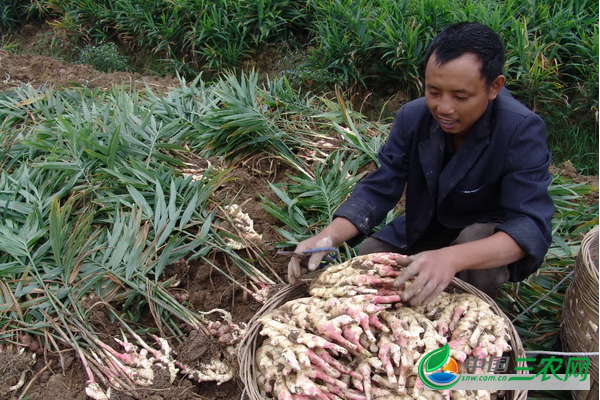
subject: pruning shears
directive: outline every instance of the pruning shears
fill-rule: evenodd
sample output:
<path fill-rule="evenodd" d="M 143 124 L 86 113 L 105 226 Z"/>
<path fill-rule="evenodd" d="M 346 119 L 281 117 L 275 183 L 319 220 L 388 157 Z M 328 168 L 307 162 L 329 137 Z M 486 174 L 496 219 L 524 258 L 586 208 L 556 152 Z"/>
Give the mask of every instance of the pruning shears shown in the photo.
<path fill-rule="evenodd" d="M 322 269 L 330 263 L 334 261 L 339 255 L 339 250 L 335 247 L 322 247 L 308 250 L 300 253 L 292 251 L 285 251 L 281 250 L 276 253 L 279 255 L 284 255 L 300 259 L 300 265 L 304 268 L 308 268 L 308 259 L 312 254 L 320 252 L 328 252 L 328 254 L 323 257 L 317 269 Z"/>

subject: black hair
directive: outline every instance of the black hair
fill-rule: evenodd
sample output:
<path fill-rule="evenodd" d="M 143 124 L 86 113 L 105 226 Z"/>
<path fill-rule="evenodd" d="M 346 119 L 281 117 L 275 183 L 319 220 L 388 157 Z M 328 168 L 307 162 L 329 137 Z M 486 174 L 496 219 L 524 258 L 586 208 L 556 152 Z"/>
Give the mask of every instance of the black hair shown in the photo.
<path fill-rule="evenodd" d="M 504 46 L 500 38 L 493 30 L 486 26 L 479 23 L 469 22 L 462 22 L 447 27 L 431 42 L 426 51 L 425 56 L 425 66 L 433 53 L 435 54 L 438 65 L 443 65 L 448 62 L 460 57 L 466 53 L 472 53 L 482 62 L 481 75 L 485 80 L 489 87 L 497 77 L 503 73 L 505 58 L 505 51 Z"/>

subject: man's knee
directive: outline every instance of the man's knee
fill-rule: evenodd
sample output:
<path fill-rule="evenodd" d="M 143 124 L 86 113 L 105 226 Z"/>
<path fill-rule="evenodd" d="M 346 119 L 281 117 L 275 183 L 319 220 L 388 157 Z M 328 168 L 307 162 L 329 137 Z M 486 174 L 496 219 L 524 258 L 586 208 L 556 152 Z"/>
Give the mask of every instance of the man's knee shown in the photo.
<path fill-rule="evenodd" d="M 476 223 L 468 226 L 461 230 L 461 231 L 457 237 L 451 244 L 458 244 L 470 242 L 488 237 L 493 235 L 495 231 L 495 227 L 500 224 L 497 222 L 492 222 L 488 223 Z"/>
<path fill-rule="evenodd" d="M 469 283 L 484 292 L 492 298 L 496 296 L 498 287 L 508 280 L 509 274 L 507 266 L 481 270 L 466 270 L 457 274 L 457 277 L 464 281 Z M 466 243 L 486 238 L 492 236 L 495 231 L 495 227 L 500 224 L 495 222 L 493 223 L 475 223 L 464 228 L 459 234 L 452 244 L 457 244 Z"/>
<path fill-rule="evenodd" d="M 383 252 L 400 252 L 400 249 L 394 246 L 380 240 L 379 240 L 372 237 L 367 239 L 359 246 L 358 251 L 359 255 L 364 255 Z"/>

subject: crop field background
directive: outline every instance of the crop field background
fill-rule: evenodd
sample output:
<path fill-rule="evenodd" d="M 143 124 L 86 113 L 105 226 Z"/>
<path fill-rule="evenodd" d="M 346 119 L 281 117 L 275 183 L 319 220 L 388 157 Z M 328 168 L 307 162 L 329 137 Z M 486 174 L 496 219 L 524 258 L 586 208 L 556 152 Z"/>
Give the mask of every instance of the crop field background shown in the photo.
<path fill-rule="evenodd" d="M 289 248 L 324 227 L 358 180 L 375 167 L 377 150 L 384 141 L 396 106 L 422 94 L 422 57 L 427 43 L 448 24 L 469 19 L 485 23 L 501 33 L 507 49 L 506 72 L 509 90 L 546 120 L 554 163 L 551 193 L 556 205 L 551 248 L 541 269 L 523 283 L 504 285 L 497 301 L 515 325 L 527 350 L 561 350 L 559 327 L 563 299 L 583 235 L 598 223 L 598 2 L 593 1 L 317 0 L 296 1 L 188 0 L 3 0 L 0 6 L 0 72 L 4 72 L 0 98 L 0 399 L 80 398 L 90 380 L 105 389 L 119 378 L 124 389 L 134 384 L 115 369 L 108 347 L 118 348 L 113 338 L 140 338 L 157 348 L 151 334 L 166 339 L 190 369 L 201 369 L 204 360 L 216 354 L 235 371 L 235 362 L 217 342 L 209 352 L 210 323 L 226 321 L 243 327 L 267 293 L 285 283 L 286 259 L 276 255 L 277 248 Z M 115 79 L 115 85 L 97 88 L 80 81 L 70 85 L 32 84 L 7 73 L 7 63 L 31 52 L 60 59 L 67 65 L 87 64 Z M 179 378 L 172 385 L 154 386 L 122 398 L 184 399 L 191 398 L 237 399 L 242 391 L 234 379 L 222 385 Z M 118 74 L 162 75 L 161 84 L 131 85 Z M 536 398 L 570 398 L 568 391 L 529 394 Z M 24 31 L 39 31 L 35 43 L 24 44 Z M 60 378 L 63 389 L 52 395 L 48 383 Z M 39 355 L 36 362 L 16 352 L 17 347 Z M 340 260 L 353 256 L 354 249 L 343 247 Z M 31 383 L 14 388 L 22 375 Z M 401 204 L 387 219 L 403 211 Z"/>

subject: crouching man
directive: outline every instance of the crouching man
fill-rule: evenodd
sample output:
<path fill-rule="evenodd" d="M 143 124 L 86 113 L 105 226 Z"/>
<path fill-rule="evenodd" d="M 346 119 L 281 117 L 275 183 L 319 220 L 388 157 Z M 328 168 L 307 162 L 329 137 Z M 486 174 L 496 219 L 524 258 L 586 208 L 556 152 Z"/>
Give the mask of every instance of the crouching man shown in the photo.
<path fill-rule="evenodd" d="M 352 194 L 336 211 L 334 220 L 318 234 L 298 244 L 296 253 L 346 243 L 355 245 L 361 242 L 358 253 L 393 252 L 407 254 L 405 272 L 395 280 L 398 285 L 414 280 L 404 293 L 404 300 L 414 305 L 428 301 L 445 289 L 455 275 L 494 297 L 498 286 L 507 281 L 521 281 L 539 267 L 551 242 L 551 223 L 554 207 L 548 192 L 550 155 L 546 143 L 546 127 L 541 118 L 511 96 L 505 87 L 504 64 L 504 48 L 498 35 L 485 26 L 477 23 L 460 23 L 448 27 L 434 39 L 427 49 L 425 59 L 425 96 L 404 105 L 397 113 L 387 141 L 379 153 L 380 167 L 357 184 Z M 406 196 L 405 213 L 376 232 L 371 232 L 398 203 L 404 192 Z M 304 272 L 298 258 L 292 258 L 288 266 L 288 280 L 295 284 Z M 312 253 L 308 262 L 309 270 L 315 270 L 325 253 Z"/>

